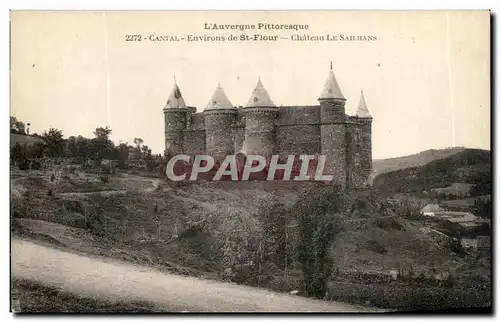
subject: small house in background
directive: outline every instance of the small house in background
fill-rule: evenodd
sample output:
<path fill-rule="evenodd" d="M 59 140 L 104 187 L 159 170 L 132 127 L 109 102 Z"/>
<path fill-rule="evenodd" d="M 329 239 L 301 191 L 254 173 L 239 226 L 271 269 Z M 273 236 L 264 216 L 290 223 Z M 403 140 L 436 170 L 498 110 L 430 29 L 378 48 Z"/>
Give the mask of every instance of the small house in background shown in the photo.
<path fill-rule="evenodd" d="M 468 232 L 472 232 L 476 229 L 482 225 L 474 222 L 477 218 L 476 216 L 470 213 L 466 212 L 438 212 L 435 216 L 442 220 L 443 226 L 447 229 L 454 231 L 466 233 Z"/>
<path fill-rule="evenodd" d="M 462 247 L 465 249 L 477 249 L 478 241 L 477 239 L 469 238 L 461 238 L 460 242 Z"/>
<path fill-rule="evenodd" d="M 490 219 L 482 218 L 478 218 L 475 222 L 478 224 L 485 225 L 489 227 L 491 226 L 491 221 Z"/>
<path fill-rule="evenodd" d="M 450 186 L 442 188 L 437 188 L 431 189 L 431 192 L 436 195 L 441 196 L 454 196 L 462 198 L 469 197 L 472 184 L 462 183 L 454 183 L 450 185 Z"/>
<path fill-rule="evenodd" d="M 420 214 L 426 216 L 435 216 L 436 213 L 444 210 L 438 205 L 436 204 L 427 204 L 427 205 L 423 207 L 420 211 Z"/>
<path fill-rule="evenodd" d="M 435 216 L 438 217 L 443 220 L 447 220 L 454 223 L 462 223 L 475 222 L 477 218 L 478 217 L 469 212 L 446 211 L 445 211 L 435 212 Z"/>

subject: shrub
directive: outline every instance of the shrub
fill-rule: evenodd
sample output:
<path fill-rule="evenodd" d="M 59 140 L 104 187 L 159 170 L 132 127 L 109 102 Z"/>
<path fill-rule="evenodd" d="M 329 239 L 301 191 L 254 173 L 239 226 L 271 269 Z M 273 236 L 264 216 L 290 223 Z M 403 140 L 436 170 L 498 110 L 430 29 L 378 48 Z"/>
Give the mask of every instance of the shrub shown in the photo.
<path fill-rule="evenodd" d="M 375 219 L 374 224 L 378 227 L 382 229 L 388 230 L 391 229 L 400 230 L 404 227 L 403 226 L 396 218 L 392 217 L 387 217 L 389 218 L 379 218 Z"/>
<path fill-rule="evenodd" d="M 317 186 L 305 192 L 295 205 L 293 210 L 298 217 L 299 231 L 298 257 L 301 264 L 304 277 L 305 288 L 307 295 L 322 299 L 326 291 L 326 283 L 332 269 L 333 264 L 331 259 L 327 255 L 327 250 L 336 233 L 339 233 L 339 222 L 336 215 L 344 211 L 345 205 L 343 202 L 343 196 L 337 187 L 329 186 L 321 187 Z"/>
<path fill-rule="evenodd" d="M 387 248 L 375 240 L 369 240 L 366 244 L 366 246 L 368 249 L 369 250 L 380 254 L 384 254 L 388 252 Z"/>

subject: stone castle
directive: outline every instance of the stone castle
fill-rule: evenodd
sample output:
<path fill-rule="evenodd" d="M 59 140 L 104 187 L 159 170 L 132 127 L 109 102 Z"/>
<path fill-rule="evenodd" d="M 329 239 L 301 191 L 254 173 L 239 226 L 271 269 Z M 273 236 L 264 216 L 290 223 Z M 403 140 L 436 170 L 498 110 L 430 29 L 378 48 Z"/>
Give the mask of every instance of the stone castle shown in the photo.
<path fill-rule="evenodd" d="M 208 154 L 221 162 L 226 155 L 239 153 L 256 154 L 267 156 L 278 154 L 285 157 L 289 155 L 326 155 L 325 173 L 332 174 L 334 183 L 347 188 L 358 188 L 367 184 L 372 170 L 372 149 L 371 130 L 372 118 L 367 108 L 364 96 L 362 91 L 356 115 L 352 116 L 346 115 L 345 110 L 346 99 L 343 95 L 331 67 L 325 86 L 318 99 L 319 105 L 303 106 L 275 106 L 259 78 L 259 80 L 247 104 L 243 107 L 237 108 L 232 105 L 219 84 L 204 111 L 197 113 L 195 107 L 187 106 L 176 83 L 163 109 L 165 120 L 165 152 L 173 155 L 180 154 L 194 155 L 199 154 Z"/>

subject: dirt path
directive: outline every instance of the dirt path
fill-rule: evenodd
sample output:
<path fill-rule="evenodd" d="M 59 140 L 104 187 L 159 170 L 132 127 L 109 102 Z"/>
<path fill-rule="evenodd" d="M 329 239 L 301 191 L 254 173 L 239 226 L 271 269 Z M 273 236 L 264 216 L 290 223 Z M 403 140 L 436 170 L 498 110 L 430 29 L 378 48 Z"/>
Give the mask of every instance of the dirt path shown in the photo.
<path fill-rule="evenodd" d="M 11 261 L 12 273 L 14 277 L 38 282 L 46 285 L 59 287 L 63 290 L 82 296 L 96 297 L 109 300 L 130 301 L 142 300 L 155 304 L 159 311 L 202 311 L 225 312 L 235 311 L 246 312 L 268 312 L 272 311 L 287 312 L 291 311 L 314 312 L 349 312 L 370 311 L 369 308 L 335 302 L 317 301 L 296 296 L 274 293 L 260 289 L 213 281 L 161 273 L 152 269 L 114 261 L 86 257 L 39 245 L 25 240 L 12 239 Z"/>

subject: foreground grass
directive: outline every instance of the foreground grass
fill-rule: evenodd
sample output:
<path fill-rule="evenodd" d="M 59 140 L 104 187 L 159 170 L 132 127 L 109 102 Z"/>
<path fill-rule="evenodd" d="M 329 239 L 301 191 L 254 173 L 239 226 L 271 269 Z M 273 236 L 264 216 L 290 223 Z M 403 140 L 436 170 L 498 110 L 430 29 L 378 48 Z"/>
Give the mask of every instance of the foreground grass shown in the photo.
<path fill-rule="evenodd" d="M 55 287 L 47 286 L 32 281 L 17 279 L 13 279 L 11 283 L 13 307 L 15 313 L 58 313 L 62 312 L 71 313 L 138 313 L 155 312 L 155 307 L 147 302 L 118 302 L 79 296 L 70 293 L 64 292 Z"/>

